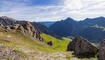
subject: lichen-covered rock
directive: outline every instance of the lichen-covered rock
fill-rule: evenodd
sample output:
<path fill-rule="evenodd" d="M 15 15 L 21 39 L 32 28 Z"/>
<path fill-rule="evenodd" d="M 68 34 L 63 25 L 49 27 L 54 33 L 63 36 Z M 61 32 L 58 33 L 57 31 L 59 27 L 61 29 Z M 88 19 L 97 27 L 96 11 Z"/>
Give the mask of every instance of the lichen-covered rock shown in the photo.
<path fill-rule="evenodd" d="M 69 43 L 67 51 L 68 50 L 69 51 L 73 50 L 71 51 L 74 51 L 74 54 L 79 57 L 94 57 L 98 50 L 97 48 L 92 45 L 89 41 L 81 37 L 76 37 L 73 41 Z"/>
<path fill-rule="evenodd" d="M 98 60 L 105 60 L 105 40 L 100 43 L 98 49 L 99 47 L 98 56 Z"/>

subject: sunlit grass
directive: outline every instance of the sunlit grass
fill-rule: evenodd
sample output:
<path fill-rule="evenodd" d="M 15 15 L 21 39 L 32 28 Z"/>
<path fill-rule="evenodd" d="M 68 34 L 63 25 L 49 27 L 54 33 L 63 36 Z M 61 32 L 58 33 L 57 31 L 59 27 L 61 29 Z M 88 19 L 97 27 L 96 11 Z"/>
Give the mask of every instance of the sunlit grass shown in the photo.
<path fill-rule="evenodd" d="M 62 40 L 58 39 L 54 37 L 43 33 L 43 34 L 40 35 L 44 38 L 44 42 L 47 43 L 47 42 L 52 41 L 53 45 L 53 48 L 54 46 L 56 50 L 59 51 L 66 51 L 67 50 L 67 46 L 71 40 L 71 39 L 66 38 L 62 38 Z"/>
<path fill-rule="evenodd" d="M 29 48 L 34 50 L 35 49 L 40 50 L 38 51 L 43 51 L 52 52 L 56 50 L 46 45 L 45 43 L 41 42 L 37 39 L 33 38 L 28 35 L 24 35 L 18 32 L 3 32 L 3 35 L 6 36 L 11 36 L 11 38 L 15 38 L 16 41 L 10 42 L 6 42 L 6 40 L 0 39 L 0 43 L 1 42 L 6 45 L 12 47 L 16 47 L 14 48 L 19 47 L 24 47 Z M 19 41 L 21 42 L 18 42 Z"/>

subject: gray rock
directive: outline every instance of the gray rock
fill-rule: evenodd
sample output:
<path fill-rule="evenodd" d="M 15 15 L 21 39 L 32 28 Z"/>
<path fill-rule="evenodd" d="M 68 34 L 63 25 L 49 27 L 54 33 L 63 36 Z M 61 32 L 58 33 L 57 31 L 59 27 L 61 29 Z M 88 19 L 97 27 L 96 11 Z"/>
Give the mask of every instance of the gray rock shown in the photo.
<path fill-rule="evenodd" d="M 19 25 L 15 26 L 17 29 L 18 30 L 19 30 L 24 34 L 28 34 L 33 37 L 39 39 L 41 41 L 43 41 L 43 39 L 40 35 L 40 31 L 39 31 L 32 26 L 30 22 L 25 22 Z M 17 27 L 17 26 L 18 26 L 19 27 Z"/>
<path fill-rule="evenodd" d="M 105 40 L 101 42 L 98 47 L 99 48 L 98 55 L 98 60 L 105 60 Z"/>
<path fill-rule="evenodd" d="M 0 23 L 0 26 L 3 27 L 3 25 L 4 24 Z"/>
<path fill-rule="evenodd" d="M 98 50 L 97 48 L 92 45 L 89 41 L 81 37 L 76 37 L 73 41 L 69 43 L 67 51 L 74 51 L 74 54 L 79 57 L 94 57 Z"/>

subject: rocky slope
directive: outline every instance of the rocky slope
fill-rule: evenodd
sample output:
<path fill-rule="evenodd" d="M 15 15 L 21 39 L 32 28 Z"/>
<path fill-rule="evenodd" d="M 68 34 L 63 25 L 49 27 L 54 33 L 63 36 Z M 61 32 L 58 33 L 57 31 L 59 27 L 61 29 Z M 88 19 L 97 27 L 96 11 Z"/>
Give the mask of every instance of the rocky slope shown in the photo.
<path fill-rule="evenodd" d="M 36 29 L 30 22 L 26 21 L 17 21 L 14 19 L 4 16 L 2 17 L 0 17 L 0 19 L 1 27 L 5 29 L 5 31 L 19 31 L 25 35 L 26 34 L 28 34 L 35 38 L 40 39 L 38 40 L 43 41 L 42 37 L 40 36 L 40 32 L 37 27 Z"/>
<path fill-rule="evenodd" d="M 26 60 L 28 59 L 24 56 L 22 56 L 18 53 L 17 52 L 17 51 L 12 48 L 4 46 L 4 44 L 3 46 L 1 42 L 0 44 L 0 60 Z"/>

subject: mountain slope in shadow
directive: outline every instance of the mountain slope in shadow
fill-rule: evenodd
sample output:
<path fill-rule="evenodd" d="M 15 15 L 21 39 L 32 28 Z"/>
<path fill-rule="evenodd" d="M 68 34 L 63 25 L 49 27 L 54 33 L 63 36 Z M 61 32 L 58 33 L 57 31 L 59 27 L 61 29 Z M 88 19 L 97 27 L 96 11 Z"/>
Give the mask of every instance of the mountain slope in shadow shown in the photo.
<path fill-rule="evenodd" d="M 49 26 L 49 30 L 56 34 L 57 35 L 61 37 L 66 36 L 64 37 L 71 36 L 82 36 L 92 42 L 95 42 L 96 43 L 103 40 L 105 37 L 104 38 L 105 34 L 104 35 L 105 31 L 101 28 L 98 28 L 94 26 L 98 25 L 98 27 L 103 27 L 104 29 L 105 25 L 105 18 L 103 17 L 96 17 L 98 18 L 94 18 L 92 19 L 88 18 L 82 21 L 76 21 L 71 18 L 68 18 L 64 20 L 60 21 L 59 21 L 55 23 L 50 27 Z M 92 27 L 93 26 L 95 27 Z"/>

